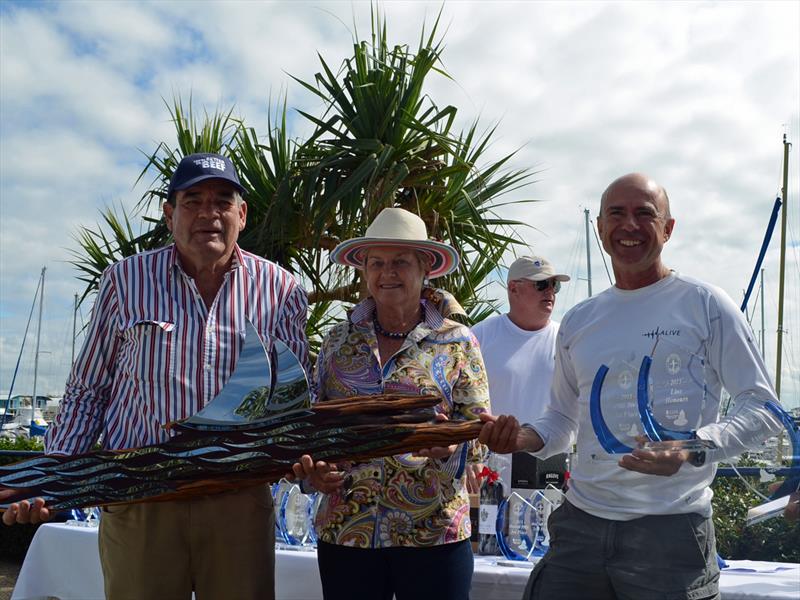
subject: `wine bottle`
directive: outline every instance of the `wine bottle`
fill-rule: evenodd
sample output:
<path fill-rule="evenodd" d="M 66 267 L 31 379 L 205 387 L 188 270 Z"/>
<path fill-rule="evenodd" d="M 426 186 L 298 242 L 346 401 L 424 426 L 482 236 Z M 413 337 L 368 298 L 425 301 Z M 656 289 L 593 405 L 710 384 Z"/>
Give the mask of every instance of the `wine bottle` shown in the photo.
<path fill-rule="evenodd" d="M 498 508 L 504 497 L 502 484 L 497 471 L 484 466 L 479 498 L 479 522 L 478 553 L 485 555 L 496 555 L 500 553 L 496 533 L 496 527 Z"/>

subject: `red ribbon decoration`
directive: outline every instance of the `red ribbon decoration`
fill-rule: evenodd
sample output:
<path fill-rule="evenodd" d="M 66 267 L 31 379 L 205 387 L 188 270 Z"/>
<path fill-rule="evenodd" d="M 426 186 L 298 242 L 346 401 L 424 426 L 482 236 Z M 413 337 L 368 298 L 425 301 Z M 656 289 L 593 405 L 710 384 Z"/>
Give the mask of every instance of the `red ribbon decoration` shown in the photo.
<path fill-rule="evenodd" d="M 491 469 L 486 466 L 484 466 L 482 470 L 477 474 L 477 478 L 480 479 L 487 478 L 489 483 L 493 483 L 499 479 L 499 473 Z"/>

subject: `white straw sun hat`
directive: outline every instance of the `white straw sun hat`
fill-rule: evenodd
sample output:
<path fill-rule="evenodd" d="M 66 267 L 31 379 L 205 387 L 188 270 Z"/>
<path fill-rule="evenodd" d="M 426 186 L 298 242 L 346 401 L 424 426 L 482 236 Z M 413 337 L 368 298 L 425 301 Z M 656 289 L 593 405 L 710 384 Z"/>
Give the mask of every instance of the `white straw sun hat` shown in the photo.
<path fill-rule="evenodd" d="M 433 278 L 452 273 L 459 265 L 459 254 L 450 245 L 428 239 L 426 225 L 419 216 L 400 208 L 387 208 L 382 210 L 367 229 L 363 237 L 352 238 L 337 245 L 331 253 L 330 260 L 338 264 L 359 268 L 363 268 L 366 252 L 370 247 L 385 246 L 399 246 L 421 251 L 430 256 L 432 260 L 431 270 L 427 277 Z"/>

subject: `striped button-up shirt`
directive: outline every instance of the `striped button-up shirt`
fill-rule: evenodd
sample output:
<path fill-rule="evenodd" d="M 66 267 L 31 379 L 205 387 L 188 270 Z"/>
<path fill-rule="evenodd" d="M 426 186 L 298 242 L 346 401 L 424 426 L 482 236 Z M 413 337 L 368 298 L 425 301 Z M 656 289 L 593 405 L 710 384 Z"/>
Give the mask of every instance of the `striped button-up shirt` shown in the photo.
<path fill-rule="evenodd" d="M 275 264 L 235 247 L 232 264 L 210 308 L 206 306 L 193 280 L 182 268 L 173 245 L 127 258 L 109 267 L 102 276 L 87 338 L 73 366 L 59 412 L 44 438 L 47 452 L 72 454 L 88 451 L 101 435 L 104 449 L 134 448 L 164 442 L 170 437 L 163 425 L 191 416 L 216 397 L 233 372 L 244 340 L 245 324 L 248 319 L 266 342 L 272 336 L 284 341 L 299 358 L 305 369 L 308 365 L 308 349 L 305 331 L 307 304 L 306 293 L 291 274 Z"/>

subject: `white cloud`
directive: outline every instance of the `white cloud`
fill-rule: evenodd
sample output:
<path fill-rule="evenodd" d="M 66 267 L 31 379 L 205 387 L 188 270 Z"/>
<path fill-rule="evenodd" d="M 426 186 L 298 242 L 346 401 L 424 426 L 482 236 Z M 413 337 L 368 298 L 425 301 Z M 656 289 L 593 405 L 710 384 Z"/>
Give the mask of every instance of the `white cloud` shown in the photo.
<path fill-rule="evenodd" d="M 439 33 L 445 33 L 444 66 L 455 82 L 432 74 L 427 91 L 439 105 L 457 105 L 463 127 L 479 116 L 484 125 L 499 123 L 490 155 L 495 158 L 518 149 L 511 168 L 537 167 L 537 184 L 510 197 L 547 200 L 506 208 L 501 213 L 536 226 L 522 231 L 526 241 L 575 276 L 584 276 L 583 206 L 596 213 L 600 192 L 616 176 L 636 169 L 650 173 L 668 188 L 679 227 L 664 256 L 672 266 L 719 284 L 738 299 L 754 262 L 780 178 L 780 136 L 786 123 L 792 141 L 800 144 L 800 44 L 798 3 L 750 3 L 452 2 L 445 5 Z M 63 322 L 77 284 L 64 249 L 78 224 L 94 225 L 101 207 L 114 200 L 131 208 L 144 188 L 130 189 L 146 161 L 138 150 L 152 151 L 160 140 L 173 140 L 173 129 L 162 100 L 191 94 L 196 111 L 231 107 L 260 132 L 265 128 L 268 103 L 287 93 L 289 107 L 317 111 L 321 103 L 289 77 L 289 73 L 309 82 L 320 68 L 317 51 L 336 69 L 351 50 L 354 17 L 362 38 L 370 30 L 368 2 L 97 2 L 3 5 L 0 16 L 0 388 L 6 388 L 40 267 L 47 263 L 50 293 Z M 391 40 L 416 47 L 422 22 L 430 26 L 441 5 L 437 2 L 390 2 L 384 4 Z M 575 279 L 561 294 L 558 311 L 584 296 L 587 282 Z M 607 286 L 600 254 L 592 244 L 595 291 Z M 771 249 L 767 263 L 768 290 L 775 296 L 776 251 Z M 796 290 L 789 302 L 795 330 L 800 326 L 800 298 Z M 794 211 L 790 220 L 796 241 L 800 223 Z M 308 126 L 293 113 L 297 136 Z M 796 200 L 799 176 L 795 160 L 792 187 Z M 50 382 L 57 392 L 64 373 Z M 503 297 L 504 289 L 492 284 L 491 291 Z M 799 286 L 795 259 L 793 290 Z"/>

